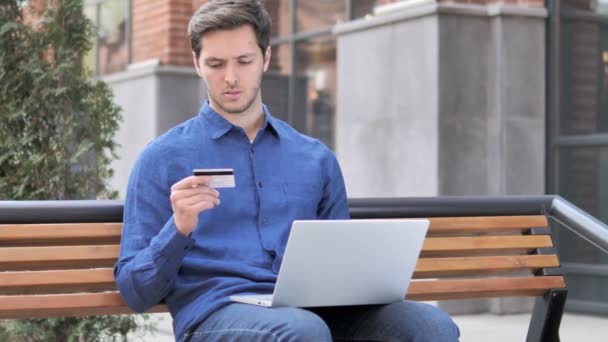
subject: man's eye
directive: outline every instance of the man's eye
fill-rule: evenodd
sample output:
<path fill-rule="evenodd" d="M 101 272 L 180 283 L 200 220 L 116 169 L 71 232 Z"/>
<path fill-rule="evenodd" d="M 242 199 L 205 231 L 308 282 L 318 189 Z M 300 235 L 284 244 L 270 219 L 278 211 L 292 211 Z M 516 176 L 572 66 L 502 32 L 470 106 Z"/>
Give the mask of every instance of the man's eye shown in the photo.
<path fill-rule="evenodd" d="M 249 60 L 242 60 L 238 62 L 243 65 L 249 64 L 252 62 Z"/>
<path fill-rule="evenodd" d="M 208 64 L 209 67 L 215 69 L 219 68 L 223 65 L 221 64 Z"/>

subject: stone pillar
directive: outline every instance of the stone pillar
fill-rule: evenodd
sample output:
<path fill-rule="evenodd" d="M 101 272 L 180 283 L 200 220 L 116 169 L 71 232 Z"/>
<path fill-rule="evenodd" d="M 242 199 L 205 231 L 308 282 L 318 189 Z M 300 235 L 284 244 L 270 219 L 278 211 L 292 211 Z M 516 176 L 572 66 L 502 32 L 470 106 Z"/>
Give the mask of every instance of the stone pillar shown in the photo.
<path fill-rule="evenodd" d="M 472 4 L 426 2 L 418 6 L 399 5 L 392 11 L 385 11 L 373 17 L 337 25 L 334 30 L 338 41 L 338 79 L 336 151 L 344 173 L 349 197 L 380 196 L 405 196 L 543 194 L 545 181 L 545 9 L 536 5 L 517 6 L 501 4 L 478 5 Z M 486 301 L 442 302 L 442 306 L 452 313 L 489 311 L 503 313 L 529 310 L 530 300 L 499 300 Z"/>

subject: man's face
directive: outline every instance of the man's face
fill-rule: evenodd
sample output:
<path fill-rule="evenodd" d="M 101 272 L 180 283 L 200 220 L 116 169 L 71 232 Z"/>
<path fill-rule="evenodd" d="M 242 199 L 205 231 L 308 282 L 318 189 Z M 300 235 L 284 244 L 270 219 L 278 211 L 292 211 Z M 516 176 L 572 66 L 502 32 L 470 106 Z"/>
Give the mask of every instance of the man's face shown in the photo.
<path fill-rule="evenodd" d="M 202 47 L 199 59 L 194 61 L 198 73 L 206 83 L 210 102 L 213 109 L 222 114 L 239 114 L 245 112 L 259 102 L 261 104 L 260 86 L 263 72 L 267 70 L 270 57 L 270 48 L 263 57 L 257 42 L 255 33 L 252 27 L 247 24 L 231 30 L 216 30 L 205 33 L 202 38 Z"/>

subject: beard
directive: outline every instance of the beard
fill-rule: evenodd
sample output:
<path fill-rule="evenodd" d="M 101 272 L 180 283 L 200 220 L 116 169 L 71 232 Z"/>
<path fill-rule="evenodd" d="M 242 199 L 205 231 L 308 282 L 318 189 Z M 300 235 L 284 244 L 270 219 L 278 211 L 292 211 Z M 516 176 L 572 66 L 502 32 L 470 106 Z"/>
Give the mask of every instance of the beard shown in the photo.
<path fill-rule="evenodd" d="M 263 76 L 263 71 L 260 68 L 258 76 L 255 83 L 255 87 L 252 89 L 250 98 L 244 98 L 244 103 L 237 107 L 231 106 L 230 102 L 226 103 L 221 101 L 221 92 L 218 97 L 214 96 L 212 92 L 208 92 L 209 96 L 218 107 L 220 107 L 215 110 L 220 110 L 225 113 L 230 114 L 235 114 L 235 115 L 244 113 L 252 107 L 260 94 L 261 88 L 261 84 Z M 245 96 L 247 92 L 245 91 L 241 95 Z"/>
<path fill-rule="evenodd" d="M 209 91 L 209 95 L 213 100 L 214 104 L 218 106 L 217 109 L 225 113 L 232 114 L 240 114 L 247 111 L 248 109 L 252 107 L 258 96 L 260 92 L 260 86 L 258 85 L 253 91 L 250 98 L 245 98 L 245 103 L 237 107 L 235 107 L 225 104 L 217 98 Z"/>

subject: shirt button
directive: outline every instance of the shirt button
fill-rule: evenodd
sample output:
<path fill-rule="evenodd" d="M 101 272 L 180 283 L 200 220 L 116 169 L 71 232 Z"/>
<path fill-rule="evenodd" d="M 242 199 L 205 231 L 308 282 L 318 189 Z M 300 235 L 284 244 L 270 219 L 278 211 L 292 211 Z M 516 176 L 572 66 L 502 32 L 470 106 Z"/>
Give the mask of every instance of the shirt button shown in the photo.
<path fill-rule="evenodd" d="M 258 183 L 259 188 L 262 188 L 263 186 L 262 182 L 261 181 L 259 182 Z"/>
<path fill-rule="evenodd" d="M 268 218 L 267 220 L 266 218 L 262 220 L 262 224 L 266 225 L 268 222 Z"/>

